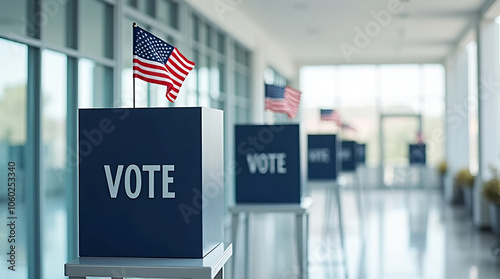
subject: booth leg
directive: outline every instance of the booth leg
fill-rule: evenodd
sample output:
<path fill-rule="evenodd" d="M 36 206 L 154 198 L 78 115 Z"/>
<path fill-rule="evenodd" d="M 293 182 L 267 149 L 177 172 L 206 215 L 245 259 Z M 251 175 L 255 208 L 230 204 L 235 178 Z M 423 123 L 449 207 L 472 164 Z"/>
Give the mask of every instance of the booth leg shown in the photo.
<path fill-rule="evenodd" d="M 235 275 L 236 275 L 235 270 L 236 272 L 236 261 L 237 249 L 239 248 L 237 244 L 237 235 L 239 223 L 239 213 L 232 213 L 232 223 L 231 240 L 233 243 L 234 250 L 234 254 L 232 257 L 232 266 L 231 268 L 232 278 L 236 278 Z"/>
<path fill-rule="evenodd" d="M 251 213 L 247 212 L 245 215 L 245 221 L 244 246 L 245 250 L 244 251 L 244 262 L 243 260 L 244 266 L 244 278 L 247 279 L 249 278 L 249 266 L 250 260 L 249 241 L 250 223 Z"/>
<path fill-rule="evenodd" d="M 215 279 L 223 279 L 224 277 L 224 273 L 223 268 L 224 270 L 223 266 L 219 271 L 214 278 Z"/>
<path fill-rule="evenodd" d="M 299 278 L 304 279 L 305 270 L 304 265 L 305 260 L 304 257 L 304 215 L 302 214 L 297 214 L 296 217 L 296 232 L 297 240 L 296 238 L 298 256 L 299 272 L 300 275 Z"/>

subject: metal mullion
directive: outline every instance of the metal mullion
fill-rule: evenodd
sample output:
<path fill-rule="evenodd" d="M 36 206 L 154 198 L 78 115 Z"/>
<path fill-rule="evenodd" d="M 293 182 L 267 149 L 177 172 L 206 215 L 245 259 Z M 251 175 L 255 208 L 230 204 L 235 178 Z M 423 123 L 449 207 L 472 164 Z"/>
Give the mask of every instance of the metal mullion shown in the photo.
<path fill-rule="evenodd" d="M 0 29 L 0 38 L 2 38 L 19 43 L 25 44 L 29 46 L 37 47 L 41 47 L 42 46 L 42 42 L 38 39 L 33 38 L 16 34 L 10 32 L 6 32 Z"/>
<path fill-rule="evenodd" d="M 41 95 L 41 52 L 40 48 L 30 46 L 28 49 L 28 69 L 27 104 L 27 138 L 25 159 L 27 172 L 26 181 L 26 191 L 27 223 L 30 228 L 27 233 L 27 240 L 28 254 L 27 258 L 28 266 L 28 279 L 34 279 L 41 278 L 42 272 L 42 233 L 42 216 L 43 208 L 41 174 Z"/>
<path fill-rule="evenodd" d="M 192 57 L 192 50 L 194 42 L 193 43 L 192 34 L 193 30 L 192 25 L 192 11 L 190 6 L 183 2 L 177 2 L 178 6 L 178 13 L 180 14 L 179 19 L 178 25 L 179 29 L 179 34 L 183 34 L 185 36 L 179 36 L 174 39 L 181 39 L 178 41 L 176 41 L 176 47 L 182 47 L 182 51 L 187 53 Z"/>
<path fill-rule="evenodd" d="M 84 54 L 80 52 L 76 52 L 75 56 L 79 58 L 85 58 L 91 60 L 92 60 L 97 63 L 105 66 L 113 68 L 116 64 L 116 60 L 114 59 L 98 57 L 86 54 Z M 118 59 L 120 58 L 115 58 Z"/>
<path fill-rule="evenodd" d="M 112 75 L 113 79 L 113 96 L 112 107 L 121 107 L 121 81 L 122 61 L 121 57 L 122 53 L 122 49 L 121 44 L 122 40 L 123 32 L 132 32 L 132 26 L 126 31 L 122 29 L 121 21 L 124 16 L 123 11 L 124 1 L 118 1 L 114 7 L 113 13 L 114 17 L 114 34 L 113 55 L 115 61 Z M 132 53 L 129 54 L 132 56 Z"/>
<path fill-rule="evenodd" d="M 78 255 L 78 193 L 77 166 L 78 162 L 77 143 L 77 123 L 78 101 L 78 59 L 73 57 L 67 57 L 67 111 L 66 136 L 67 140 L 66 149 L 67 158 L 66 167 L 66 183 L 67 187 L 65 193 L 66 197 L 65 197 L 67 213 L 67 232 L 68 238 L 67 257 L 68 261 L 75 259 Z"/>

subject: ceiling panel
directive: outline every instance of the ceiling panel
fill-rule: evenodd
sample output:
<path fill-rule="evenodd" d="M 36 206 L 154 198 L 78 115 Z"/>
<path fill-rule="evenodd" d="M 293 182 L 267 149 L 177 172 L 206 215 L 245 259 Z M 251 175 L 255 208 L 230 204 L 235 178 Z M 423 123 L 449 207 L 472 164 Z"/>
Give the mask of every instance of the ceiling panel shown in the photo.
<path fill-rule="evenodd" d="M 407 0 L 400 2 L 393 0 L 355 0 L 351 1 L 333 0 L 292 0 L 253 0 L 243 2 L 240 8 L 260 25 L 264 30 L 292 52 L 297 62 L 309 64 L 318 61 L 336 61 L 340 63 L 360 63 L 385 59 L 392 61 L 442 61 L 471 24 L 477 13 L 487 0 L 441 0 L 437 1 L 425 0 Z M 355 47 L 357 51 L 348 59 L 343 55 L 341 44 Z M 389 9 L 391 3 L 399 9 Z M 368 43 L 363 43 L 363 37 L 368 39 Z"/>

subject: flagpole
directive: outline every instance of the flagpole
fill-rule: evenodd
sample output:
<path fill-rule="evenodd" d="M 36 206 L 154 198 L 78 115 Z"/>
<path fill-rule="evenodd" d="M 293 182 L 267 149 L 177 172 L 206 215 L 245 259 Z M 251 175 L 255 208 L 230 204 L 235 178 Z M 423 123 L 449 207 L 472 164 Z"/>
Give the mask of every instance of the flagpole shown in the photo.
<path fill-rule="evenodd" d="M 135 108 L 135 80 L 134 73 L 132 70 L 133 80 L 133 108 Z M 133 45 L 132 52 L 134 53 L 135 42 L 134 33 L 134 28 L 137 27 L 136 21 L 132 23 L 133 31 L 132 37 L 133 39 Z"/>

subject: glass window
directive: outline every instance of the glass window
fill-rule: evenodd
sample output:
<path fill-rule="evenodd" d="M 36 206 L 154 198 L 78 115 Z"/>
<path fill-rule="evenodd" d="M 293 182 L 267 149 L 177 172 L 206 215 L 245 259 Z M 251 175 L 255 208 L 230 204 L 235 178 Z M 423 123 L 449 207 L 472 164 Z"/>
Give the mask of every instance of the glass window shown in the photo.
<path fill-rule="evenodd" d="M 193 40 L 198 41 L 200 40 L 200 32 L 199 28 L 200 22 L 199 18 L 195 15 L 193 15 L 193 19 L 192 26 L 193 30 L 192 34 L 193 36 Z"/>
<path fill-rule="evenodd" d="M 235 43 L 234 46 L 234 60 L 240 63 L 244 63 L 241 61 L 243 60 L 242 57 L 242 50 L 238 43 Z"/>
<path fill-rule="evenodd" d="M 235 71 L 235 94 L 238 96 L 244 97 L 248 97 L 249 95 L 248 81 L 248 77 L 244 74 L 240 73 L 239 71 Z"/>
<path fill-rule="evenodd" d="M 2 7 L 0 10 L 0 22 L 2 22 L 0 28 L 5 32 L 21 35 L 35 36 L 38 32 L 38 23 L 34 21 L 33 17 L 28 10 L 28 0 L 19 0 L 17 1 L 2 1 Z"/>
<path fill-rule="evenodd" d="M 45 20 L 46 24 L 44 26 L 44 39 L 48 42 L 55 45 L 60 46 L 68 46 L 68 40 L 67 36 L 69 27 L 68 28 L 68 24 L 72 24 L 74 23 L 69 21 L 68 14 L 69 9 L 68 7 L 72 2 L 67 3 L 63 5 L 59 4 L 57 1 L 49 0 L 43 0 L 44 4 L 52 8 L 45 13 Z"/>
<path fill-rule="evenodd" d="M 206 24 L 205 27 L 205 42 L 208 47 L 212 47 L 212 29 L 209 24 Z"/>
<path fill-rule="evenodd" d="M 210 58 L 208 57 L 203 57 L 203 59 L 199 60 L 198 84 L 199 102 L 198 106 L 204 106 L 209 107 L 210 105 L 209 93 L 210 89 L 210 67 L 209 69 Z"/>
<path fill-rule="evenodd" d="M 41 111 L 42 117 L 41 140 L 41 181 L 45 203 L 42 209 L 44 218 L 42 226 L 43 231 L 42 248 L 44 259 L 51 259 L 43 261 L 43 278 L 64 278 L 64 271 L 61 267 L 67 262 L 67 217 L 65 197 L 66 178 L 67 168 L 66 164 L 67 106 L 67 89 L 66 85 L 67 75 L 67 59 L 65 55 L 45 49 L 42 54 L 42 98 Z"/>
<path fill-rule="evenodd" d="M 300 82 L 302 95 L 301 101 L 305 107 L 329 108 L 333 107 L 335 98 L 334 95 L 337 94 L 336 89 L 337 84 L 336 73 L 336 67 L 332 66 L 308 66 L 302 68 L 300 72 Z M 266 79 L 267 84 L 273 82 L 272 71 Z M 270 68 L 267 72 L 271 71 Z"/>
<path fill-rule="evenodd" d="M 336 88 L 331 92 L 333 93 L 337 88 L 340 104 L 344 106 L 358 107 L 363 106 L 374 106 L 376 103 L 376 65 L 360 65 L 358 66 L 343 66 L 338 69 L 338 74 L 337 78 L 338 82 Z M 359 82 L 361 76 L 363 81 L 364 82 Z"/>
<path fill-rule="evenodd" d="M 243 124 L 248 123 L 249 115 L 249 109 L 246 107 L 241 106 L 237 106 L 235 107 L 236 115 L 236 123 L 234 124 Z"/>
<path fill-rule="evenodd" d="M 176 29 L 180 28 L 179 27 L 178 10 L 178 5 L 176 2 L 169 0 L 159 0 L 157 3 L 157 18 L 159 19 L 166 24 Z"/>
<path fill-rule="evenodd" d="M 240 63 L 246 66 L 250 66 L 250 52 L 238 43 L 236 43 L 234 44 L 235 54 L 235 60 Z"/>
<path fill-rule="evenodd" d="M 91 0 L 87 0 L 85 1 L 80 1 L 79 18 L 79 34 L 78 41 L 80 49 L 82 52 L 100 57 L 113 58 L 113 14 L 111 5 L 101 1 Z"/>
<path fill-rule="evenodd" d="M 130 5 L 132 7 L 137 8 L 138 6 L 138 0 L 127 0 L 128 5 Z"/>
<path fill-rule="evenodd" d="M 226 42 L 224 34 L 220 32 L 218 32 L 217 37 L 217 49 L 219 53 L 224 54 L 225 54 L 225 48 L 226 48 L 225 44 Z"/>
<path fill-rule="evenodd" d="M 91 60 L 85 59 L 81 59 L 79 62 L 78 100 L 79 108 L 107 107 L 111 107 L 113 98 L 112 81 L 112 69 L 98 64 Z"/>
<path fill-rule="evenodd" d="M 154 16 L 155 14 L 155 5 L 156 1 L 148 0 L 138 0 L 138 10 L 142 12 L 151 16 Z"/>
<path fill-rule="evenodd" d="M 218 100 L 220 96 L 220 79 L 221 81 L 219 68 L 217 65 L 213 60 L 209 65 L 210 77 L 210 95 L 211 99 L 216 100 Z"/>
<path fill-rule="evenodd" d="M 226 77 L 225 73 L 226 69 L 225 64 L 221 62 L 219 62 L 217 72 L 219 79 L 218 83 L 220 92 L 226 92 Z"/>
<path fill-rule="evenodd" d="M 0 274 L 9 274 L 8 278 L 17 279 L 27 279 L 27 260 L 28 256 L 27 243 L 27 234 L 28 228 L 26 210 L 26 202 L 24 198 L 26 191 L 26 184 L 25 149 L 27 137 L 27 109 L 27 59 L 27 46 L 1 39 L 0 40 L 0 62 L 0 73 L 1 77 L 0 83 L 0 181 L 7 182 L 9 177 L 9 162 L 15 163 L 15 176 L 16 208 L 12 216 L 8 211 L 8 200 L 4 198 L 0 199 L 0 220 L 8 220 L 9 216 L 17 217 L 16 221 L 17 225 L 16 246 L 16 272 L 8 270 L 7 254 L 10 244 L 8 240 L 8 226 L 4 225 L 0 226 L 0 250 L 3 254 L 0 263 Z M 0 189 L 0 197 L 9 197 L 9 189 L 5 183 Z"/>
<path fill-rule="evenodd" d="M 127 2 L 131 7 L 135 8 L 144 13 L 149 15 L 154 16 L 155 12 L 155 1 L 149 0 L 128 0 Z"/>
<path fill-rule="evenodd" d="M 397 112 L 420 112 L 421 109 L 419 96 L 421 92 L 420 81 L 419 65 L 415 64 L 408 64 L 406 65 L 381 65 L 379 71 L 381 96 L 382 100 L 382 104 L 384 111 Z"/>

